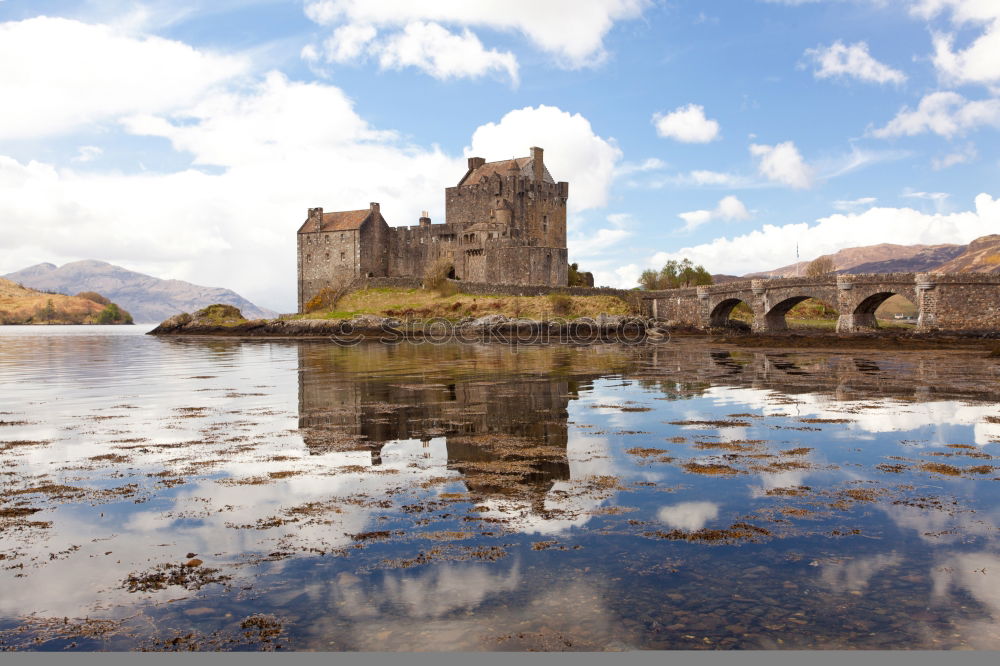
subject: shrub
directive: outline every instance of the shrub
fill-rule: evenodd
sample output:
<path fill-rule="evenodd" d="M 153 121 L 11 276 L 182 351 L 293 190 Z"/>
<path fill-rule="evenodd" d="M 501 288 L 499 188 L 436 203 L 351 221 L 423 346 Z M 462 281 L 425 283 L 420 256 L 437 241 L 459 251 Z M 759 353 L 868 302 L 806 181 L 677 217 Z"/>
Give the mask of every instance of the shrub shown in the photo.
<path fill-rule="evenodd" d="M 426 269 L 423 280 L 423 288 L 435 291 L 442 296 L 448 296 L 452 295 L 458 291 L 457 286 L 448 280 L 454 273 L 454 267 L 450 260 L 446 258 L 441 258 L 437 260 Z"/>
<path fill-rule="evenodd" d="M 806 275 L 809 277 L 820 277 L 832 273 L 836 270 L 833 259 L 829 256 L 821 256 L 808 264 L 806 268 Z"/>
<path fill-rule="evenodd" d="M 694 265 L 689 259 L 685 258 L 680 261 L 669 260 L 660 271 L 650 269 L 644 270 L 639 279 L 639 283 L 645 290 L 660 290 L 699 285 L 710 285 L 713 281 L 711 274 L 700 265 Z"/>
<path fill-rule="evenodd" d="M 109 302 L 103 310 L 97 314 L 96 324 L 133 324 L 132 316 L 126 311 L 122 310 L 114 303 Z"/>
<path fill-rule="evenodd" d="M 593 273 L 589 272 L 580 271 L 577 263 L 571 263 L 568 268 L 568 286 L 572 287 L 576 286 L 589 287 L 594 287 Z"/>
<path fill-rule="evenodd" d="M 569 295 L 561 293 L 551 293 L 548 297 L 553 314 L 558 315 L 568 315 L 572 309 L 572 300 Z"/>
<path fill-rule="evenodd" d="M 107 306 L 111 304 L 111 300 L 93 291 L 84 291 L 76 294 L 77 297 L 86 299 L 102 305 Z"/>
<path fill-rule="evenodd" d="M 319 292 L 305 304 L 304 308 L 305 312 L 310 313 L 318 311 L 331 310 L 335 309 L 337 304 L 350 290 L 350 283 L 341 283 L 321 288 Z"/>
<path fill-rule="evenodd" d="M 240 310 L 234 306 L 227 304 L 213 304 L 201 309 L 194 313 L 195 318 L 201 320 L 211 320 L 215 321 L 236 319 L 243 320 L 244 318 Z"/>

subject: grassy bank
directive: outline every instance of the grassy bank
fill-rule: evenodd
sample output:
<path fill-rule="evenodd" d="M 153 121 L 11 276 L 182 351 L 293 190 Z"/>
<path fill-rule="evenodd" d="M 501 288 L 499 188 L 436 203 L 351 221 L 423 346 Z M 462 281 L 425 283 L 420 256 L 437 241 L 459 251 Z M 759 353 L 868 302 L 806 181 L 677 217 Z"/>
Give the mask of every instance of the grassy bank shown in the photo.
<path fill-rule="evenodd" d="M 417 319 L 443 318 L 451 320 L 495 314 L 540 320 L 558 317 L 571 318 L 602 315 L 626 315 L 633 311 L 629 304 L 621 298 L 605 295 L 572 296 L 560 294 L 541 296 L 478 295 L 458 294 L 444 296 L 430 290 L 393 288 L 371 288 L 350 293 L 340 299 L 334 308 L 293 316 L 297 319 L 347 319 L 357 315 L 373 315 Z"/>
<path fill-rule="evenodd" d="M 129 324 L 133 323 L 130 315 L 106 298 L 94 292 L 82 292 L 75 296 L 37 291 L 0 277 L 0 325 L 14 325 L 33 324 L 46 325 L 69 324 Z"/>

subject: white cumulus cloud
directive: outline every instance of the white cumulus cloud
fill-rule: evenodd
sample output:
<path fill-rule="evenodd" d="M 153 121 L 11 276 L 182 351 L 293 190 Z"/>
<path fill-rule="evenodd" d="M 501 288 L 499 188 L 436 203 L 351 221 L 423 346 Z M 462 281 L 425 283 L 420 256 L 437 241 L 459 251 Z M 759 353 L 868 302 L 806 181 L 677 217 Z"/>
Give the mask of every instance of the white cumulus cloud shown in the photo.
<path fill-rule="evenodd" d="M 977 128 L 985 126 L 1000 127 L 1000 99 L 990 99 L 970 101 L 958 93 L 946 91 L 930 93 L 923 97 L 915 110 L 904 106 L 891 121 L 881 128 L 871 131 L 872 136 L 879 138 L 887 138 L 916 135 L 929 132 L 935 133 L 947 138 L 963 135 Z"/>
<path fill-rule="evenodd" d="M 569 213 L 606 205 L 610 186 L 623 153 L 613 139 L 605 139 L 595 133 L 589 121 L 580 114 L 573 114 L 552 106 L 541 105 L 509 111 L 498 123 L 488 123 L 477 128 L 472 137 L 471 145 L 465 149 L 466 156 L 481 156 L 490 161 L 528 155 L 528 147 L 536 146 L 544 148 L 543 159 L 553 179 L 570 182 Z"/>
<path fill-rule="evenodd" d="M 1000 3 L 990 0 L 921 0 L 910 10 L 915 14 L 929 19 L 948 11 L 955 27 L 960 28 L 971 25 L 981 27 L 982 31 L 966 48 L 954 48 L 957 36 L 954 32 L 934 32 L 933 37 L 934 49 L 933 62 L 941 77 L 949 83 L 975 83 L 989 85 L 1000 83 Z"/>
<path fill-rule="evenodd" d="M 698 210 L 678 214 L 685 223 L 683 230 L 688 232 L 708 222 L 715 220 L 733 221 L 738 220 L 745 220 L 750 218 L 750 214 L 743 203 L 736 196 L 730 195 L 720 200 L 714 210 Z"/>
<path fill-rule="evenodd" d="M 537 48 L 554 55 L 559 62 L 568 67 L 580 67 L 599 62 L 605 58 L 604 37 L 618 21 L 638 18 L 651 3 L 647 0 L 590 0 L 584 3 L 573 0 L 507 0 L 503 2 L 496 0 L 436 0 L 432 2 L 415 2 L 411 0 L 309 0 L 305 6 L 307 16 L 320 25 L 361 24 L 390 28 L 400 28 L 415 22 L 431 22 L 470 28 L 517 32 L 528 38 Z"/>
<path fill-rule="evenodd" d="M 377 36 L 377 31 L 373 26 L 365 24 L 347 24 L 337 28 L 324 43 L 324 51 L 327 61 L 340 63 L 347 62 L 361 56 L 364 52 L 366 47 Z"/>
<path fill-rule="evenodd" d="M 719 513 L 719 504 L 705 501 L 698 502 L 684 502 L 662 507 L 657 514 L 658 519 L 667 525 L 676 529 L 688 531 L 695 531 L 703 528 L 708 522 L 717 518 Z"/>
<path fill-rule="evenodd" d="M 515 86 L 518 81 L 518 65 L 515 56 L 509 52 L 500 52 L 494 49 L 485 49 L 479 39 L 466 28 L 459 36 L 435 23 L 414 22 L 407 25 L 403 31 L 388 37 L 387 42 L 377 47 L 379 63 L 383 69 L 398 69 L 409 66 L 416 67 L 439 79 L 462 77 L 477 77 L 492 71 L 505 72 Z"/>
<path fill-rule="evenodd" d="M 880 62 L 871 56 L 866 42 L 862 42 L 846 45 L 840 40 L 836 40 L 833 44 L 805 50 L 805 55 L 813 60 L 816 66 L 813 74 L 817 78 L 850 77 L 863 81 L 882 84 L 887 83 L 901 84 L 906 81 L 906 74 Z"/>
<path fill-rule="evenodd" d="M 706 118 L 703 106 L 692 103 L 666 114 L 654 114 L 652 120 L 659 136 L 687 143 L 706 143 L 719 138 L 719 123 L 715 120 Z"/>
<path fill-rule="evenodd" d="M 797 243 L 805 256 L 818 256 L 861 244 L 891 243 L 912 244 L 967 243 L 978 237 L 994 233 L 1000 226 L 1000 201 L 983 192 L 976 197 L 974 210 L 952 213 L 926 213 L 910 208 L 872 207 L 860 213 L 836 214 L 822 218 L 811 224 L 766 225 L 749 233 L 731 237 L 720 237 L 710 242 L 680 249 L 674 252 L 659 252 L 649 258 L 644 267 L 661 267 L 668 260 L 686 257 L 714 273 L 741 274 L 768 269 L 792 263 Z"/>
<path fill-rule="evenodd" d="M 807 188 L 811 186 L 813 177 L 812 170 L 805 162 L 794 143 L 790 140 L 773 146 L 756 144 L 750 146 L 750 153 L 759 159 L 758 166 L 759 173 L 771 181 L 781 183 L 794 188 Z"/>
<path fill-rule="evenodd" d="M 0 109 L 0 139 L 54 136 L 114 120 L 120 115 L 134 113 L 158 113 L 178 109 L 193 102 L 215 86 L 245 72 L 249 66 L 247 58 L 197 50 L 185 44 L 157 37 L 135 35 L 108 25 L 98 25 L 62 18 L 39 17 L 26 20 L 0 24 L 0 88 L 3 99 Z"/>

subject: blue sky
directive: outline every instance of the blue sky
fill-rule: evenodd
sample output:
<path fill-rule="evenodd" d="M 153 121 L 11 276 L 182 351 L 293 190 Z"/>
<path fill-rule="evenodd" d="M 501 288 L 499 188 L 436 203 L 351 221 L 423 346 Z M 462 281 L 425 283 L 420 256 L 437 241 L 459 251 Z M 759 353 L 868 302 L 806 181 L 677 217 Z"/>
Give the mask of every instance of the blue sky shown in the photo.
<path fill-rule="evenodd" d="M 632 287 L 640 271 L 686 255 L 715 273 L 741 274 L 792 263 L 842 248 L 877 243 L 961 243 L 1000 230 L 1000 2 L 993 0 L 521 0 L 467 2 L 459 0 L 276 0 L 35 2 L 0 0 L 0 267 L 0 274 L 43 261 L 101 259 L 153 274 L 235 289 L 259 304 L 283 311 L 294 309 L 294 235 L 309 206 L 346 211 L 377 201 L 390 224 L 414 224 L 422 209 L 443 220 L 443 190 L 460 180 L 470 154 L 494 160 L 523 155 L 538 144 L 555 179 L 570 181 L 569 256 L 605 284 Z"/>

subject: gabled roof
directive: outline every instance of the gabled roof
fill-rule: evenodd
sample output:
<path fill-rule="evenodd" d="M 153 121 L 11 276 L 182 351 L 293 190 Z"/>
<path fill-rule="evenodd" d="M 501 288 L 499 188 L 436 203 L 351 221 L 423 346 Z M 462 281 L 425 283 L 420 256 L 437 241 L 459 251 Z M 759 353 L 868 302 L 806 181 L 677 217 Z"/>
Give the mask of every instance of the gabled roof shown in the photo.
<path fill-rule="evenodd" d="M 482 177 L 489 177 L 495 174 L 505 178 L 513 165 L 515 171 L 520 175 L 529 179 L 533 178 L 533 168 L 534 160 L 532 156 L 485 163 L 464 177 L 459 185 L 478 183 Z M 554 184 L 554 180 L 543 163 L 543 181 Z"/>
<path fill-rule="evenodd" d="M 359 229 L 372 211 L 368 209 L 351 211 L 331 212 L 323 212 L 321 224 L 316 224 L 315 220 L 307 219 L 300 229 L 299 233 L 342 231 L 354 230 Z"/>

